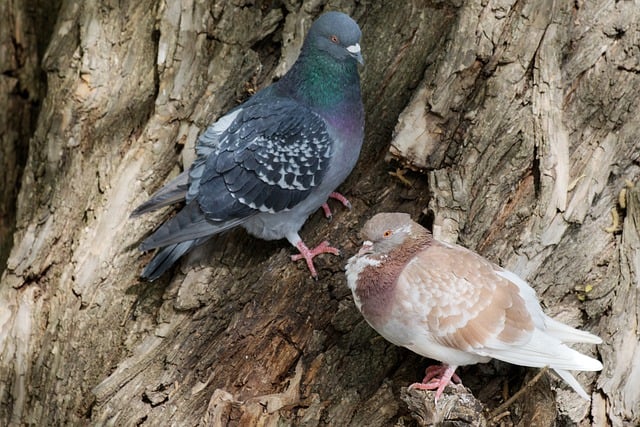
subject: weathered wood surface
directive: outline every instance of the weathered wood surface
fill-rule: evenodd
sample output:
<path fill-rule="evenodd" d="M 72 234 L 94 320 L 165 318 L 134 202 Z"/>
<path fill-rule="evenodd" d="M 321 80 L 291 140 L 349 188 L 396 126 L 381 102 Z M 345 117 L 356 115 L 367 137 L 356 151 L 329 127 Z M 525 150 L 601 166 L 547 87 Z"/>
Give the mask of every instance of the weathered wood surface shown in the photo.
<path fill-rule="evenodd" d="M 17 226 L 7 267 L 0 282 L 0 424 L 109 425 L 414 425 L 420 411 L 400 389 L 419 378 L 427 361 L 387 343 L 366 325 L 353 306 L 343 273 L 345 258 L 325 256 L 318 261 L 320 281 L 311 281 L 304 266 L 290 263 L 291 248 L 284 242 L 261 242 L 238 230 L 215 239 L 185 258 L 172 274 L 150 285 L 136 279 L 150 255 L 137 252 L 137 243 L 168 214 L 168 210 L 129 221 L 131 210 L 193 159 L 193 144 L 200 129 L 289 67 L 309 23 L 325 8 L 345 10 L 361 23 L 366 64 L 362 74 L 367 117 L 367 139 L 358 168 L 341 188 L 354 204 L 350 212 L 338 207 L 330 224 L 318 213 L 304 226 L 302 237 L 312 243 L 328 238 L 350 256 L 360 243 L 356 231 L 375 211 L 408 211 L 444 238 L 456 240 L 520 274 L 534 285 L 551 314 L 602 335 L 605 345 L 580 349 L 603 358 L 604 373 L 577 376 L 594 393 L 591 406 L 562 386 L 554 400 L 545 378 L 498 420 L 505 426 L 540 419 L 539 425 L 632 424 L 640 418 L 637 288 L 640 260 L 638 226 L 639 191 L 633 183 L 640 169 L 638 139 L 639 13 L 633 2 L 473 1 L 355 2 L 351 1 L 263 2 L 154 2 L 63 1 L 50 39 L 24 42 L 26 51 L 48 46 L 41 65 L 47 89 L 29 144 L 16 210 Z M 525 370 L 494 363 L 462 369 L 463 381 L 490 411 L 523 384 Z M 384 159 L 391 142 L 395 156 L 422 172 L 408 172 L 409 187 L 390 174 Z M 621 220 L 610 232 L 612 207 Z M 618 195 L 631 180 L 622 207 Z M 24 120 L 26 112 L 16 108 L 15 116 Z"/>
<path fill-rule="evenodd" d="M 37 43 L 34 26 L 34 16 L 30 16 L 28 8 L 20 2 L 4 2 L 0 3 L 0 11 L 4 24 L 0 26 L 0 106 L 0 179 L 0 246 L 0 270 L 4 270 L 6 261 L 12 246 L 16 215 L 15 204 L 19 189 L 20 178 L 26 157 L 29 140 L 37 115 L 39 101 L 42 95 L 42 84 L 39 79 L 38 56 Z M 46 33 L 47 25 L 40 21 L 42 32 Z"/>

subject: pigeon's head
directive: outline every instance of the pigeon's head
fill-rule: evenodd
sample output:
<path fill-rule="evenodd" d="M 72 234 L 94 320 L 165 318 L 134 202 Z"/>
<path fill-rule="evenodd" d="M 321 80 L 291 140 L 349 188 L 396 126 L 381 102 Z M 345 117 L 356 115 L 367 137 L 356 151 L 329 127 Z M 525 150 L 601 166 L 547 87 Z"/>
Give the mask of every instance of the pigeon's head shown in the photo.
<path fill-rule="evenodd" d="M 366 222 L 361 232 L 361 236 L 364 241 L 359 254 L 370 253 L 382 255 L 387 254 L 399 246 L 404 245 L 418 239 L 423 239 L 428 232 L 418 224 L 411 220 L 410 215 L 405 213 L 379 213 Z"/>
<path fill-rule="evenodd" d="M 363 65 L 363 60 L 359 43 L 361 36 L 361 31 L 357 23 L 350 17 L 343 13 L 334 11 L 325 13 L 316 20 L 309 31 L 307 42 L 313 43 L 318 50 L 326 52 L 331 56 L 341 61 L 350 60 L 356 60 Z"/>

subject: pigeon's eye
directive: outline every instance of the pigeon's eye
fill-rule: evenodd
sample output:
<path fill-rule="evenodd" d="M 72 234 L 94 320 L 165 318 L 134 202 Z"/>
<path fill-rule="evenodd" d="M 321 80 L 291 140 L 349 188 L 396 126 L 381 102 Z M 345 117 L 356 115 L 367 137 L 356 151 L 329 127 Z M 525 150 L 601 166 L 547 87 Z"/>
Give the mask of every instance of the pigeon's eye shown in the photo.
<path fill-rule="evenodd" d="M 389 238 L 393 233 L 393 231 L 391 230 L 387 230 L 383 233 L 383 237 L 385 238 Z"/>
<path fill-rule="evenodd" d="M 331 42 L 335 43 L 336 44 L 340 43 L 339 42 L 339 38 L 335 35 L 331 35 L 330 38 Z"/>

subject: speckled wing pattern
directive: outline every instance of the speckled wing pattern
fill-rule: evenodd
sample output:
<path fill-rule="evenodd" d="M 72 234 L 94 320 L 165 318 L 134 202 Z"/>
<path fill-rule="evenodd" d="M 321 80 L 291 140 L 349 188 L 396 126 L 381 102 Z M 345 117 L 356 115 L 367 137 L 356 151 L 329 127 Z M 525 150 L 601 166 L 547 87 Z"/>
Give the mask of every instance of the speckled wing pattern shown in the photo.
<path fill-rule="evenodd" d="M 415 317 L 416 327 L 428 332 L 432 341 L 443 346 L 484 356 L 495 357 L 491 349 L 505 349 L 524 344 L 530 340 L 535 327 L 532 317 L 528 312 L 526 302 L 520 295 L 518 286 L 497 274 L 492 264 L 474 253 L 462 247 L 435 242 L 426 249 L 420 252 L 408 263 L 398 278 L 396 300 L 412 306 L 410 310 Z"/>
<path fill-rule="evenodd" d="M 204 134 L 199 147 L 199 156 L 190 172 L 191 185 L 187 194 L 187 201 L 196 199 L 208 221 L 224 221 L 261 212 L 277 212 L 290 209 L 308 196 L 311 191 L 321 183 L 329 165 L 333 147 L 325 121 L 314 112 L 289 99 L 278 98 L 267 105 L 260 103 L 252 103 L 235 110 L 223 118 L 226 122 L 216 130 L 214 126 Z"/>

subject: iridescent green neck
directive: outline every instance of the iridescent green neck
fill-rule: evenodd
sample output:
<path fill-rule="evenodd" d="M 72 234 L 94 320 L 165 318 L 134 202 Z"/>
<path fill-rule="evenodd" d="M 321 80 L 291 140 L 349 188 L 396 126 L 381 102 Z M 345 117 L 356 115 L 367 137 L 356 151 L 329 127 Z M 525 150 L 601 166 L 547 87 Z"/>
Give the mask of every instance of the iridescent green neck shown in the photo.
<path fill-rule="evenodd" d="M 319 111 L 333 110 L 342 105 L 360 101 L 360 84 L 356 61 L 339 61 L 316 49 L 308 47 L 301 54 L 298 60 L 288 74 L 283 77 L 279 83 L 280 89 L 290 96 Z"/>

